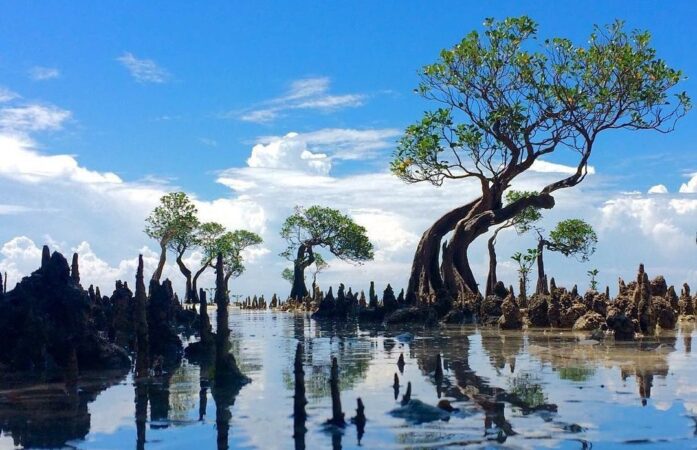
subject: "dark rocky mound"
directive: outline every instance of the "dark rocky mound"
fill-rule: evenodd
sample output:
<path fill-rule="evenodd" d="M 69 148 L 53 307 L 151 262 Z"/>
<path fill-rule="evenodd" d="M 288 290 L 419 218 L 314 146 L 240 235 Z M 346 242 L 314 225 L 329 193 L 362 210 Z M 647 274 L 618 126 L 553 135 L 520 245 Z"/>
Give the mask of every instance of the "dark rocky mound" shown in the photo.
<path fill-rule="evenodd" d="M 7 370 L 26 371 L 58 375 L 76 363 L 79 370 L 128 368 L 130 361 L 124 349 L 109 342 L 101 336 L 91 314 L 93 306 L 87 293 L 71 275 L 67 260 L 57 251 L 50 256 L 45 246 L 41 268 L 22 280 L 12 291 L 6 293 L 0 300 L 0 340 L 3 344 L 0 348 L 0 362 Z"/>
<path fill-rule="evenodd" d="M 174 294 L 170 280 L 165 280 L 161 283 L 151 279 L 150 286 L 150 296 L 147 308 L 147 317 L 149 337 L 149 347 L 150 357 L 153 361 L 161 356 L 167 365 L 175 363 L 180 359 L 183 353 L 183 347 L 175 326 L 177 316 L 181 306 Z"/>

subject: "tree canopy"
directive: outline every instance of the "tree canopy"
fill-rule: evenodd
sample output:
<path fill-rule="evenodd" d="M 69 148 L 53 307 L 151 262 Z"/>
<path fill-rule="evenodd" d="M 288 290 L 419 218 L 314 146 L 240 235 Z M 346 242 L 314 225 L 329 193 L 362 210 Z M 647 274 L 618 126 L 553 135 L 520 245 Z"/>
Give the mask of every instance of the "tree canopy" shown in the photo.
<path fill-rule="evenodd" d="M 260 244 L 264 241 L 258 234 L 245 230 L 236 230 L 223 234 L 217 241 L 217 246 L 216 250 L 223 255 L 223 263 L 226 281 L 230 279 L 239 277 L 245 270 L 243 255 L 243 251 L 249 247 Z"/>
<path fill-rule="evenodd" d="M 650 129 L 671 130 L 675 121 L 690 108 L 690 99 L 684 91 L 670 96 L 669 91 L 683 79 L 681 71 L 669 67 L 650 45 L 650 34 L 645 31 L 626 32 L 621 21 L 602 27 L 596 26 L 585 46 L 579 46 L 564 38 L 545 39 L 540 47 L 537 40 L 537 24 L 527 16 L 500 20 L 486 19 L 483 36 L 474 30 L 452 48 L 441 51 L 439 60 L 423 68 L 417 93 L 444 106 L 425 113 L 421 120 L 407 128 L 392 162 L 392 172 L 407 182 L 427 181 L 440 186 L 445 179 L 477 178 L 483 183 L 513 176 L 529 168 L 538 157 L 551 153 L 560 145 L 580 153 L 579 177 L 585 176 L 590 148 L 598 133 L 610 129 Z"/>
<path fill-rule="evenodd" d="M 589 160 L 599 135 L 610 130 L 655 130 L 668 133 L 691 106 L 688 94 L 673 89 L 684 79 L 682 73 L 666 64 L 651 45 L 649 32 L 626 31 L 622 21 L 594 28 L 587 41 L 579 45 L 566 38 L 538 39 L 538 26 L 531 18 L 523 16 L 500 20 L 486 19 L 483 32 L 472 31 L 451 48 L 441 51 L 437 62 L 424 66 L 416 93 L 438 105 L 406 129 L 395 152 L 391 167 L 392 173 L 408 183 L 427 182 L 439 186 L 447 179 L 473 179 L 481 185 L 481 196 L 444 214 L 423 234 L 414 258 L 407 296 L 412 301 L 417 297 L 424 299 L 440 296 L 445 300 L 478 291 L 478 284 L 471 269 L 467 253 L 472 242 L 491 228 L 512 219 L 527 207 L 553 208 L 555 191 L 576 186 L 587 177 Z M 575 169 L 542 187 L 536 195 L 522 197 L 504 206 L 503 196 L 515 178 L 532 167 L 535 162 L 561 150 L 572 154 Z"/>
<path fill-rule="evenodd" d="M 525 234 L 533 228 L 535 223 L 539 222 L 542 218 L 542 214 L 541 211 L 533 206 L 528 206 L 510 220 L 510 226 L 514 226 L 517 233 L 520 234 Z M 506 204 L 510 204 L 514 203 L 522 198 L 532 197 L 538 194 L 536 191 L 526 191 L 508 190 L 505 196 Z"/>
<path fill-rule="evenodd" d="M 189 246 L 193 240 L 193 235 L 199 224 L 197 216 L 197 209 L 185 192 L 173 192 L 165 195 L 160 198 L 160 202 L 146 219 L 145 233 L 150 237 L 157 240 L 165 245 L 169 246 L 172 250 L 176 251 L 178 246 L 189 242 Z"/>
<path fill-rule="evenodd" d="M 288 242 L 288 248 L 281 255 L 293 260 L 293 252 L 301 246 L 312 247 L 317 246 L 325 248 L 338 258 L 345 261 L 356 262 L 362 262 L 373 258 L 373 247 L 367 236 L 365 228 L 357 224 L 348 216 L 335 209 L 318 206 L 313 206 L 308 208 L 296 207 L 294 213 L 286 219 L 281 229 L 281 236 Z"/>
<path fill-rule="evenodd" d="M 281 255 L 294 262 L 293 279 L 290 298 L 302 298 L 308 294 L 304 272 L 306 268 L 316 262 L 317 257 L 314 248 L 319 247 L 324 248 L 341 260 L 350 262 L 359 263 L 373 258 L 373 244 L 369 241 L 365 227 L 357 224 L 348 216 L 335 209 L 315 205 L 308 208 L 296 207 L 294 213 L 284 221 L 280 233 L 282 238 L 286 240 L 288 247 Z"/>
<path fill-rule="evenodd" d="M 596 233 L 590 224 L 580 219 L 569 219 L 559 222 L 551 232 L 547 247 L 549 250 L 558 252 L 566 256 L 574 256 L 583 262 L 588 260 L 595 251 L 598 240 Z"/>
<path fill-rule="evenodd" d="M 182 270 L 186 271 L 181 260 L 182 255 L 195 243 L 195 231 L 199 225 L 199 221 L 197 217 L 197 209 L 185 192 L 173 192 L 160 197 L 160 202 L 146 219 L 145 233 L 150 237 L 158 241 L 161 248 L 160 256 L 157 268 L 152 277 L 154 281 L 159 281 L 166 261 L 166 254 L 168 248 L 177 254 L 177 262 Z M 187 274 L 187 299 L 190 295 L 190 274 Z"/>

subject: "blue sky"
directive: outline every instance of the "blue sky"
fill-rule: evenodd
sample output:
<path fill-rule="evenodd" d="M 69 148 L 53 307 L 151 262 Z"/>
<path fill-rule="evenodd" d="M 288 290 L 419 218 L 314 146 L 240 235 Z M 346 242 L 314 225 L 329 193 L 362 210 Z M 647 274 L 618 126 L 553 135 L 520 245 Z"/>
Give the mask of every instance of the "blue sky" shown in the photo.
<path fill-rule="evenodd" d="M 629 28 L 650 29 L 658 54 L 689 77 L 682 87 L 696 97 L 697 2 L 672 0 L 659 7 L 655 1 L 527 2 L 516 1 L 388 2 L 169 2 L 91 2 L 25 1 L 4 3 L 0 17 L 0 87 L 18 94 L 9 107 L 41 106 L 61 115 L 53 125 L 21 131 L 32 139 L 32 148 L 41 155 L 70 155 L 81 168 L 98 173 L 113 172 L 122 182 L 150 188 L 140 197 L 179 187 L 214 206 L 217 200 L 261 195 L 253 190 L 240 191 L 218 180 L 226 170 L 243 179 L 253 145 L 293 131 L 307 137 L 310 152 L 329 154 L 331 177 L 344 178 L 385 172 L 398 132 L 431 106 L 411 92 L 418 82 L 417 69 L 435 60 L 440 49 L 453 45 L 469 31 L 480 28 L 484 18 L 526 14 L 539 22 L 540 37 L 565 36 L 583 43 L 594 25 L 624 19 Z M 601 137 L 591 161 L 597 172 L 595 180 L 579 191 L 598 212 L 620 191 L 646 192 L 652 186 L 664 184 L 671 195 L 697 171 L 697 116 L 693 112 L 681 121 L 673 134 L 619 132 Z M 62 209 L 67 216 L 90 216 L 83 208 L 107 200 L 96 198 L 81 206 L 57 205 L 39 201 L 37 183 L 24 184 L 14 179 L 3 202 L 11 207 L 26 206 L 35 212 L 1 214 L 0 243 L 25 235 L 38 245 L 48 236 L 68 250 L 94 235 L 89 244 L 111 268 L 148 243 L 140 234 L 141 209 L 134 207 L 134 218 L 118 226 L 113 239 L 123 244 L 116 250 L 101 240 L 104 227 L 117 222 L 55 220 L 55 228 L 44 225 L 48 209 Z M 263 212 L 265 223 L 259 226 L 269 238 L 266 268 L 277 254 L 274 241 L 278 220 L 288 210 L 252 199 Z M 435 207 L 431 215 L 407 229 L 403 253 L 387 257 L 387 264 L 404 264 L 413 248 L 413 240 L 438 213 Z M 326 138 L 311 134 L 323 130 L 348 130 L 378 133 L 377 137 Z M 683 236 L 691 235 L 688 224 L 697 222 L 692 212 L 673 224 Z M 362 207 L 358 199 L 345 205 L 351 211 Z M 611 266 L 609 255 L 597 263 Z M 563 155 L 550 161 L 567 163 Z M 466 199 L 467 191 L 452 189 Z M 678 200 L 694 199 L 688 192 Z M 426 192 L 426 187 L 404 192 Z M 238 224 L 246 225 L 243 212 Z"/>

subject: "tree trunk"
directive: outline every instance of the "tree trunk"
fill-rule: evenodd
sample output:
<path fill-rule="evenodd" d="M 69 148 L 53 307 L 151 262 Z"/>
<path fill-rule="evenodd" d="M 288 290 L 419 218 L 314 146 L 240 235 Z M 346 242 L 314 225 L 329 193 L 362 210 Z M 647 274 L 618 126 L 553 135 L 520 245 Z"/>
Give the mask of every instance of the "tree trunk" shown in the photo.
<path fill-rule="evenodd" d="M 298 249 L 296 258 L 294 262 L 294 275 L 290 298 L 297 299 L 302 299 L 308 295 L 308 291 L 305 282 L 304 270 L 314 262 L 314 254 L 311 246 L 306 246 L 305 244 L 301 244 Z"/>
<path fill-rule="evenodd" d="M 498 225 L 513 218 L 527 207 L 533 206 L 537 208 L 549 209 L 554 206 L 554 198 L 549 194 L 540 194 L 533 197 L 526 197 L 504 207 L 497 207 L 480 213 L 472 214 L 462 220 L 457 224 L 452 238 L 448 246 L 448 251 L 444 255 L 442 267 L 446 286 L 454 297 L 469 293 L 478 293 L 478 287 L 470 266 L 467 254 L 468 248 L 475 239 L 488 231 L 491 226 Z M 449 267 L 450 263 L 454 267 Z"/>
<path fill-rule="evenodd" d="M 463 294 L 473 294 L 479 292 L 478 284 L 471 270 L 468 257 L 467 250 L 472 241 L 487 230 L 480 230 L 474 231 L 470 228 L 466 219 L 462 219 L 456 227 L 453 236 L 445 249 L 441 266 L 444 281 L 447 288 L 453 297 L 457 298 Z"/>
<path fill-rule="evenodd" d="M 163 272 L 166 260 L 167 247 L 165 243 L 161 241 L 160 245 L 161 251 L 157 267 L 155 271 L 152 276 L 152 280 L 159 282 Z"/>
<path fill-rule="evenodd" d="M 200 301 L 199 297 L 198 296 L 198 287 L 197 283 L 199 278 L 208 267 L 210 263 L 206 263 L 199 268 L 194 275 L 192 279 L 191 289 L 192 291 L 193 301 L 196 302 Z"/>
<path fill-rule="evenodd" d="M 493 234 L 488 241 L 489 268 L 486 287 L 485 294 L 486 296 L 493 295 L 494 289 L 497 282 L 497 257 L 495 248 L 497 236 L 501 228 L 495 230 Z"/>
<path fill-rule="evenodd" d="M 452 210 L 441 217 L 423 234 L 415 253 L 405 298 L 406 302 L 412 304 L 418 301 L 426 302 L 432 294 L 443 288 L 443 282 L 439 266 L 439 259 L 442 239 L 448 233 L 454 229 L 459 220 L 467 216 L 471 210 L 482 198 L 479 198 L 467 204 Z"/>
<path fill-rule="evenodd" d="M 192 285 L 192 274 L 190 270 L 186 267 L 182 260 L 183 254 L 177 254 L 176 262 L 181 272 L 184 276 L 186 280 L 185 297 L 185 302 L 190 303 L 194 301 L 194 296 L 192 293 L 193 286 Z"/>
<path fill-rule="evenodd" d="M 218 369 L 224 369 L 226 366 L 227 355 L 229 351 L 229 338 L 230 332 L 228 322 L 228 310 L 229 298 L 227 292 L 227 286 L 225 282 L 224 268 L 223 267 L 222 256 L 219 252 L 217 259 L 216 268 L 216 291 L 215 296 L 217 324 L 216 331 L 216 377 L 224 374 L 218 374 Z"/>
<path fill-rule="evenodd" d="M 199 297 L 199 327 L 200 339 L 201 343 L 205 346 L 209 345 L 211 341 L 211 331 L 210 319 L 208 315 L 207 309 L 207 305 L 206 292 L 201 290 Z"/>
<path fill-rule="evenodd" d="M 538 277 L 536 287 L 536 294 L 549 294 L 549 289 L 547 283 L 547 279 L 545 273 L 543 258 L 543 254 L 547 241 L 543 239 L 539 239 L 537 247 L 537 254 L 536 261 L 537 265 Z"/>

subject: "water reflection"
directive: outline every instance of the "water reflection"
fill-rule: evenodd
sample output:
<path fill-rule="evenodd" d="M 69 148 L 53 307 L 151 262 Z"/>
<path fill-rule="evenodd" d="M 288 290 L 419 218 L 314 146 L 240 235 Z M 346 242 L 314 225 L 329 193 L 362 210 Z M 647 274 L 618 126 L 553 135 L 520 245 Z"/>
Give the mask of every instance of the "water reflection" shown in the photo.
<path fill-rule="evenodd" d="M 0 394 L 0 429 L 3 435 L 10 436 L 15 447 L 34 448 L 49 448 L 62 447 L 67 441 L 85 438 L 90 429 L 90 414 L 87 405 L 94 401 L 100 393 L 123 380 L 127 374 L 122 372 L 96 374 L 90 373 L 84 374 L 77 383 L 38 383 L 7 376 L 3 376 Z"/>
<path fill-rule="evenodd" d="M 362 328 L 356 323 L 318 323 L 302 315 L 234 311 L 230 316 L 230 350 L 253 383 L 241 387 L 216 383 L 214 361 L 183 362 L 158 376 L 134 382 L 124 374 L 92 376 L 83 373 L 74 390 L 60 384 L 41 384 L 5 379 L 0 389 L 0 448 L 44 448 L 70 446 L 82 449 L 94 449 L 147 448 L 297 448 L 461 447 L 466 445 L 528 447 L 609 447 L 632 442 L 643 442 L 668 448 L 685 447 L 697 434 L 697 392 L 692 381 L 697 365 L 691 350 L 695 325 L 684 323 L 680 331 L 633 343 L 597 342 L 582 334 L 547 330 L 513 332 L 465 327 L 425 330 L 388 330 L 378 327 Z M 409 382 L 413 389 L 410 397 L 433 409 L 445 399 L 453 406 L 446 419 L 417 425 L 388 413 L 398 407 Z M 346 417 L 356 416 L 343 428 L 328 429 L 322 425 L 332 415 L 329 383 L 331 358 L 336 356 L 340 372 L 340 394 Z M 296 375 L 294 361 L 297 345 L 302 349 L 301 359 L 307 403 L 302 423 L 307 432 L 297 433 L 294 410 Z M 122 398 L 130 408 L 124 413 L 109 413 L 110 406 L 120 407 Z M 367 421 L 358 420 L 357 410 L 364 408 Z M 405 362 L 401 372 L 397 363 L 401 354 Z"/>

